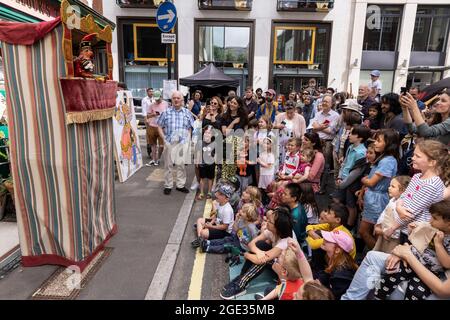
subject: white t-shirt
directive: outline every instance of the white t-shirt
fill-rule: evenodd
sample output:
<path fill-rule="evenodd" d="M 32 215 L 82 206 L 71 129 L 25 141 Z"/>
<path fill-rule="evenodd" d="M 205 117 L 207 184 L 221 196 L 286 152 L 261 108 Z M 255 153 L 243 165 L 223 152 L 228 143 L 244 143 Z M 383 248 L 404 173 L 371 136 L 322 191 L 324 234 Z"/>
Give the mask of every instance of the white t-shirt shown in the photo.
<path fill-rule="evenodd" d="M 273 165 L 269 168 L 260 167 L 260 175 L 263 176 L 274 176 L 275 172 L 275 157 L 273 153 L 266 152 L 262 152 L 259 157 L 261 161 L 266 163 L 267 164 L 271 164 Z"/>
<path fill-rule="evenodd" d="M 276 241 L 275 235 L 270 231 L 266 229 L 267 230 L 264 230 L 263 234 L 266 240 L 270 240 L 273 248 L 278 248 L 282 250 L 286 250 L 288 247 L 288 238 L 278 239 L 278 241 Z M 292 238 L 295 240 L 297 240 L 294 231 L 292 231 Z"/>
<path fill-rule="evenodd" d="M 234 213 L 232 208 L 229 202 L 228 202 L 222 206 L 218 205 L 217 208 L 217 224 L 228 224 L 228 227 L 226 231 L 231 234 L 233 226 L 234 220 Z"/>
<path fill-rule="evenodd" d="M 377 94 L 381 94 L 382 86 L 382 84 L 380 80 L 379 79 L 375 81 L 370 81 L 368 85 L 368 86 L 370 89 L 374 88 L 376 93 Z"/>
<path fill-rule="evenodd" d="M 143 98 L 141 103 L 142 115 L 144 115 L 144 117 L 150 112 L 149 107 L 155 102 L 155 98 L 153 97 L 151 98 L 147 96 Z"/>

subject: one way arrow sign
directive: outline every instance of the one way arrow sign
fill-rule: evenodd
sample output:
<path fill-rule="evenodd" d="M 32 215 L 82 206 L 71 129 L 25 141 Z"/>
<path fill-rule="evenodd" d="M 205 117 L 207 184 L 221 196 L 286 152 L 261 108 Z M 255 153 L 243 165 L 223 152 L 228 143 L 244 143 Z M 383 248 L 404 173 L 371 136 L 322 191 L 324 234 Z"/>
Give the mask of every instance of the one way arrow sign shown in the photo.
<path fill-rule="evenodd" d="M 173 28 L 174 27 L 176 22 L 177 14 L 176 8 L 174 4 L 166 1 L 166 2 L 161 3 L 157 10 L 156 17 L 156 21 L 159 28 L 162 32 L 170 32 Z"/>

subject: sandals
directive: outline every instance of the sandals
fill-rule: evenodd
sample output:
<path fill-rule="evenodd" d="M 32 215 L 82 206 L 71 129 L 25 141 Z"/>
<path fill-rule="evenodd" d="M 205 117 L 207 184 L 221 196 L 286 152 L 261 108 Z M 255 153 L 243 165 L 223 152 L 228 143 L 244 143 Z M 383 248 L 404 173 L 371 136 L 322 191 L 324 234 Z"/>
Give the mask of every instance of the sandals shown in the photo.
<path fill-rule="evenodd" d="M 212 192 L 209 192 L 206 197 L 208 199 L 212 199 Z"/>
<path fill-rule="evenodd" d="M 205 200 L 204 199 L 205 196 L 204 193 L 200 193 L 196 198 L 197 201 Z"/>

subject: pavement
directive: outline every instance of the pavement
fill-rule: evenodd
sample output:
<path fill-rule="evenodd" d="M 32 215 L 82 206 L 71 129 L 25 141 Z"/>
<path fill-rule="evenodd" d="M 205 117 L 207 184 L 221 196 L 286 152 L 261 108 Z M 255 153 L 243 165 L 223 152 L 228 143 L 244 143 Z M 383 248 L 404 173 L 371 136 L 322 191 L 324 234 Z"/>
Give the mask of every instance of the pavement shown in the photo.
<path fill-rule="evenodd" d="M 187 198 L 192 198 L 191 205 L 193 201 L 193 192 L 187 195 L 174 189 L 169 196 L 163 194 L 163 167 L 148 167 L 144 166 L 127 181 L 123 183 L 115 181 L 115 197 L 118 233 L 112 237 L 106 246 L 113 248 L 112 253 L 78 296 L 79 300 L 98 299 L 104 300 L 113 299 L 130 299 L 143 300 L 146 296 L 177 220 L 180 210 L 184 206 L 186 212 Z M 20 266 L 12 271 L 0 280 L 0 299 L 29 299 L 34 292 L 58 267 L 47 265 L 38 267 L 26 268 Z M 187 166 L 187 188 L 193 180 L 193 166 Z M 141 144 L 144 155 L 144 164 L 148 161 L 145 154 L 145 147 L 141 136 Z M 183 234 L 184 230 L 179 222 L 177 232 Z"/>

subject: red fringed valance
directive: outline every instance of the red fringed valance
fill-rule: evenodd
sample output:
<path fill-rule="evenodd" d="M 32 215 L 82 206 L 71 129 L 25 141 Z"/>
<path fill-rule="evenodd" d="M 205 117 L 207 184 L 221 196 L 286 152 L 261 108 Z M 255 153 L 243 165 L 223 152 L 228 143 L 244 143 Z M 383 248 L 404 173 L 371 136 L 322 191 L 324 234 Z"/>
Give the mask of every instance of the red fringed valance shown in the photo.
<path fill-rule="evenodd" d="M 117 82 L 111 81 L 102 82 L 92 79 L 72 78 L 74 79 L 60 79 L 66 110 L 66 123 L 82 123 L 110 118 L 114 115 L 116 100 Z"/>
<path fill-rule="evenodd" d="M 0 21 L 0 40 L 7 43 L 17 45 L 31 45 L 42 38 L 60 24 L 62 18 L 58 17 L 54 20 L 35 23 L 7 22 Z"/>

